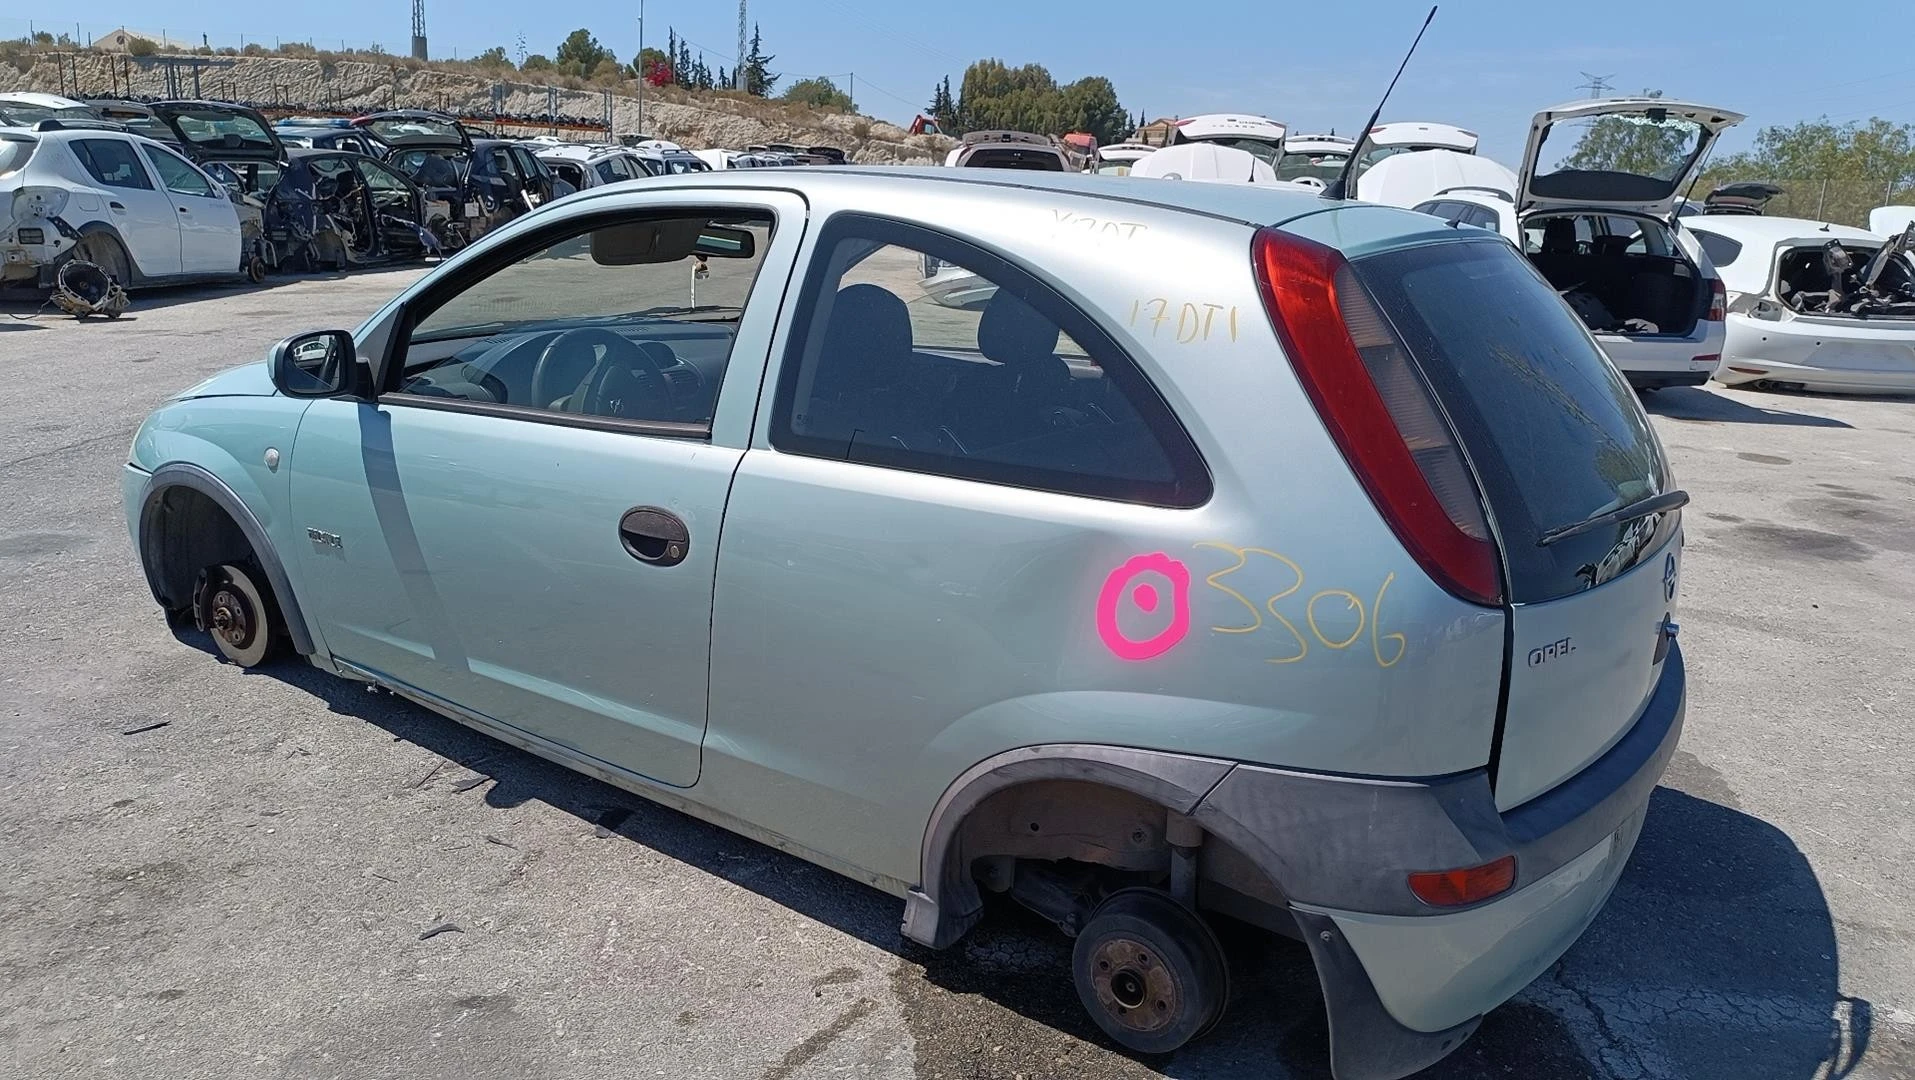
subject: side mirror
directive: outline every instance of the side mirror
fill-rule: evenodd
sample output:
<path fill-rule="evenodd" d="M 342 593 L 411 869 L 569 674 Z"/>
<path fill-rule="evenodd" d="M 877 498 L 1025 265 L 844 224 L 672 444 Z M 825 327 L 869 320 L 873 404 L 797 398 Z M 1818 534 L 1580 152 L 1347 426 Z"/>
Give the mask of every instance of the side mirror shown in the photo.
<path fill-rule="evenodd" d="M 326 330 L 305 333 L 286 338 L 274 346 L 270 355 L 271 378 L 276 388 L 286 396 L 298 398 L 324 398 L 357 391 L 368 380 L 362 375 L 363 367 L 357 362 L 354 340 L 349 332 L 341 330 Z"/>

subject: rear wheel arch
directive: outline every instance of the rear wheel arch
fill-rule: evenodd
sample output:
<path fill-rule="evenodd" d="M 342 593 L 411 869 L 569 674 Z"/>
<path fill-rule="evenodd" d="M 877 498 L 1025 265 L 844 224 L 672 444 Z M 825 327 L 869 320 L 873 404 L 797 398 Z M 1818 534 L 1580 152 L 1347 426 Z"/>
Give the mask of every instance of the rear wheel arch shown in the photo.
<path fill-rule="evenodd" d="M 169 463 L 154 471 L 147 483 L 139 520 L 137 550 L 153 597 L 170 615 L 189 608 L 200 571 L 208 566 L 246 561 L 256 564 L 264 575 L 295 652 L 310 656 L 317 651 L 285 570 L 263 527 L 241 497 L 209 470 L 189 463 Z"/>
<path fill-rule="evenodd" d="M 119 267 L 101 264 L 97 258 L 90 260 L 104 266 L 108 273 L 116 277 L 123 288 L 130 288 L 145 281 L 145 276 L 138 265 L 124 237 L 112 223 L 96 220 L 79 226 L 77 230 L 80 238 L 68 252 L 67 259 L 80 258 L 83 245 L 92 240 L 95 244 L 104 239 L 117 248 L 117 255 L 124 265 Z"/>
<path fill-rule="evenodd" d="M 1229 761 L 1163 752 L 1083 744 L 1055 744 L 1012 750 L 979 763 L 952 783 L 931 814 L 922 845 L 919 885 L 908 892 L 903 935 L 935 949 L 952 945 L 982 918 L 983 896 L 972 868 L 977 859 L 998 855 L 1043 859 L 1067 858 L 1120 870 L 1153 870 L 1168 860 L 1166 823 L 1171 815 L 1191 815 L 1235 764 Z M 1233 823 L 1212 818 L 1203 823 L 1205 851 L 1214 853 L 1214 863 L 1263 907 L 1281 907 L 1280 886 L 1267 878 L 1245 853 L 1256 849 L 1234 833 Z"/>

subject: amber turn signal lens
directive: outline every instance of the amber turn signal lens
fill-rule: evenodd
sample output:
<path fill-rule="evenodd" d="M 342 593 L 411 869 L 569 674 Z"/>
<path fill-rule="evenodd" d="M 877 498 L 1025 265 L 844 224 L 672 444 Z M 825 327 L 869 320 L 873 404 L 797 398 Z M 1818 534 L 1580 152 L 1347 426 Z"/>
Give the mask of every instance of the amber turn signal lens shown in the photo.
<path fill-rule="evenodd" d="M 1409 888 L 1418 899 L 1431 906 L 1452 907 L 1477 903 L 1507 891 L 1514 885 L 1517 859 L 1512 855 L 1476 867 L 1443 871 L 1411 873 L 1408 877 Z"/>

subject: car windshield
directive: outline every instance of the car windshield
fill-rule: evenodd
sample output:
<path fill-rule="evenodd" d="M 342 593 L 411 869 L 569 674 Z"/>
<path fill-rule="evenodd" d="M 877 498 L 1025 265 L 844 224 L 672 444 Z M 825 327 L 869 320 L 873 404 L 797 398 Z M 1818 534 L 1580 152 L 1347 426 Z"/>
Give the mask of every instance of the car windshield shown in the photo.
<path fill-rule="evenodd" d="M 274 142 L 273 136 L 252 117 L 222 110 L 208 110 L 203 112 L 183 112 L 174 114 L 174 121 L 182 135 L 195 145 L 230 150 L 246 149 L 271 150 Z"/>
<path fill-rule="evenodd" d="M 1591 123 L 1566 121 L 1552 124 L 1544 132 L 1535 161 L 1536 174 L 1530 182 L 1531 194 L 1547 197 L 1586 198 L 1593 192 L 1606 199 L 1655 201 L 1673 194 L 1707 144 L 1704 127 L 1696 121 L 1658 108 L 1641 113 L 1601 116 Z M 1607 132 L 1618 149 L 1592 157 L 1586 150 L 1591 132 Z M 1554 171 L 1543 172 L 1543 162 L 1563 154 Z"/>

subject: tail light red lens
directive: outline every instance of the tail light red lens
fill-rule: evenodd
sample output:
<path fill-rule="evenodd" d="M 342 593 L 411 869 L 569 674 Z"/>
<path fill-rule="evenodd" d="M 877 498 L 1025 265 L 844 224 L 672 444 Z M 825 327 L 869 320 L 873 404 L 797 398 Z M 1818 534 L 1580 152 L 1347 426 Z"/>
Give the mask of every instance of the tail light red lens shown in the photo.
<path fill-rule="evenodd" d="M 1432 906 L 1453 907 L 1476 903 L 1504 893 L 1514 885 L 1516 873 L 1516 858 L 1512 855 L 1479 866 L 1445 871 L 1411 873 L 1408 877 L 1408 884 L 1413 894 L 1421 901 Z"/>
<path fill-rule="evenodd" d="M 1726 287 L 1720 278 L 1710 280 L 1712 292 L 1710 306 L 1704 320 L 1714 322 L 1720 322 L 1726 320 Z"/>
<path fill-rule="evenodd" d="M 1253 240 L 1253 264 L 1272 324 L 1301 383 L 1342 454 L 1401 543 L 1431 577 L 1456 596 L 1482 605 L 1501 604 L 1502 588 L 1499 559 L 1475 481 L 1452 432 L 1395 331 L 1339 251 L 1275 229 L 1263 229 Z"/>

